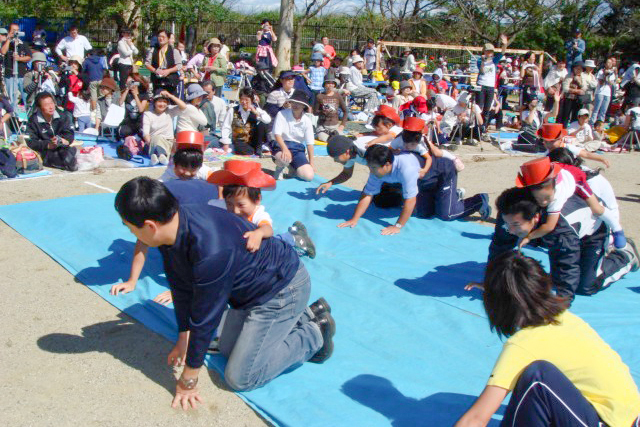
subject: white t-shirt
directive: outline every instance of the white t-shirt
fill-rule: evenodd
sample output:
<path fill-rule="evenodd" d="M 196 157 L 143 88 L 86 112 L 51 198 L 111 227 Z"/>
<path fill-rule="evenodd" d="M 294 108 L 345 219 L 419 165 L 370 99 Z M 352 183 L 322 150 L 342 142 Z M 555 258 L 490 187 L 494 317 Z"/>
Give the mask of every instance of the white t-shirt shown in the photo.
<path fill-rule="evenodd" d="M 300 120 L 295 120 L 292 111 L 289 109 L 282 109 L 276 116 L 273 127 L 273 135 L 280 135 L 284 141 L 292 141 L 307 145 L 314 145 L 314 138 L 313 125 L 310 118 L 305 113 Z"/>
<path fill-rule="evenodd" d="M 167 167 L 161 176 L 158 180 L 161 182 L 166 182 L 171 180 L 180 179 L 176 175 L 174 170 L 175 166 L 173 162 L 173 157 L 167 166 Z M 203 164 L 196 174 L 193 179 L 197 179 L 206 180 L 213 171 L 211 168 Z"/>
<path fill-rule="evenodd" d="M 626 116 L 631 116 L 631 112 L 635 113 L 635 120 L 632 120 L 630 124 L 632 129 L 635 130 L 640 130 L 640 107 L 634 107 L 627 110 Z"/>
<path fill-rule="evenodd" d="M 250 222 L 259 227 L 260 226 L 266 224 L 273 226 L 272 218 L 270 216 L 266 211 L 264 205 L 257 205 L 256 209 L 252 215 L 248 218 L 249 222 Z"/>
<path fill-rule="evenodd" d="M 547 207 L 548 214 L 559 214 L 567 200 L 575 193 L 576 187 L 575 179 L 571 173 L 565 170 L 561 170 L 557 177 L 555 179 L 555 192 L 554 197 Z"/>
<path fill-rule="evenodd" d="M 457 106 L 457 101 L 453 98 L 447 95 L 443 94 L 440 94 L 436 95 L 436 104 L 440 109 L 445 110 L 450 110 Z"/>
<path fill-rule="evenodd" d="M 581 143 L 593 140 L 593 132 L 591 126 L 587 123 L 583 124 L 583 128 L 573 135 L 576 139 L 576 143 Z M 570 135 L 581 127 L 578 121 L 574 121 L 568 126 L 567 131 Z"/>
<path fill-rule="evenodd" d="M 395 150 L 398 150 L 414 152 L 422 156 L 423 156 L 429 152 L 423 140 L 416 144 L 412 144 L 408 146 L 404 141 L 401 135 L 398 135 L 395 139 L 391 141 L 390 147 Z"/>
<path fill-rule="evenodd" d="M 186 108 L 179 113 L 176 128 L 176 132 L 187 131 L 198 131 L 198 127 L 207 125 L 207 119 L 204 113 L 192 104 L 187 104 Z"/>
<path fill-rule="evenodd" d="M 491 59 L 483 61 L 482 65 L 484 69 L 484 73 L 478 74 L 477 83 L 479 86 L 495 87 L 496 81 L 496 73 L 497 67 L 492 58 Z"/>
<path fill-rule="evenodd" d="M 596 76 L 597 82 L 598 80 L 598 85 L 594 94 L 597 95 L 612 97 L 611 87 L 615 86 L 616 78 L 615 74 L 613 71 L 605 78 L 604 68 L 598 72 Z M 604 85 L 600 83 L 604 81 Z"/>
<path fill-rule="evenodd" d="M 64 37 L 57 45 L 55 50 L 58 55 L 62 55 L 63 51 L 65 52 L 65 56 L 69 58 L 73 56 L 79 56 L 84 59 L 86 52 L 92 49 L 91 45 L 86 37 L 82 35 L 78 35 L 74 40 L 71 36 Z"/>

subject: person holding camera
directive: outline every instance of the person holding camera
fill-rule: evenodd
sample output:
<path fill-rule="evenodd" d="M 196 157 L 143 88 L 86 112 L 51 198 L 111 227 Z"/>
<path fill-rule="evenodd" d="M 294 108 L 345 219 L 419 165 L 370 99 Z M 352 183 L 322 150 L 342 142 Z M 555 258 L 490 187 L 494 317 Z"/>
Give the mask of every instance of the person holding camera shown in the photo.
<path fill-rule="evenodd" d="M 134 58 L 139 52 L 132 39 L 131 30 L 126 28 L 121 31 L 121 37 L 118 43 L 117 48 L 119 55 L 118 70 L 120 87 L 121 91 L 125 89 L 128 78 L 132 71 L 134 62 Z"/>
<path fill-rule="evenodd" d="M 120 106 L 124 106 L 125 110 L 125 116 L 120 126 L 119 131 L 120 137 L 125 138 L 129 136 L 142 135 L 143 119 L 143 115 L 149 106 L 148 83 L 144 77 L 137 73 L 131 73 L 127 78 L 125 85 L 125 90 L 120 94 L 118 102 Z"/>
<path fill-rule="evenodd" d="M 58 92 L 58 84 L 57 79 L 51 76 L 46 68 L 47 60 L 45 54 L 41 52 L 34 52 L 32 55 L 32 70 L 27 72 L 24 76 L 23 81 L 24 90 L 27 97 L 27 101 L 25 105 L 27 111 L 34 107 L 35 99 L 37 94 L 43 91 L 50 93 L 55 96 Z"/>
<path fill-rule="evenodd" d="M 261 27 L 258 31 L 256 37 L 258 41 L 258 46 L 256 52 L 256 64 L 263 63 L 267 66 L 270 73 L 273 73 L 273 68 L 277 66 L 278 62 L 272 48 L 272 43 L 278 40 L 274 32 L 270 22 L 268 19 L 262 19 Z"/>
<path fill-rule="evenodd" d="M 13 22 L 9 27 L 7 37 L 0 49 L 0 54 L 4 56 L 4 71 L 5 85 L 13 109 L 16 110 L 20 101 L 26 105 L 26 95 L 24 89 L 24 77 L 27 71 L 27 64 L 31 59 L 31 50 L 19 39 L 25 35 L 19 31 L 19 25 Z"/>
<path fill-rule="evenodd" d="M 179 51 L 169 44 L 169 33 L 165 30 L 160 30 L 157 35 L 158 46 L 149 51 L 145 64 L 151 73 L 151 81 L 154 91 L 164 89 L 175 95 L 177 92 L 177 88 L 179 81 L 179 71 L 182 66 L 182 57 Z"/>
<path fill-rule="evenodd" d="M 71 146 L 74 140 L 74 133 L 71 115 L 67 112 L 57 108 L 56 100 L 52 94 L 45 92 L 41 92 L 36 97 L 35 101 L 37 109 L 29 118 L 27 126 L 28 146 L 39 153 L 42 157 L 44 166 L 71 171 L 77 171 L 76 148 Z"/>

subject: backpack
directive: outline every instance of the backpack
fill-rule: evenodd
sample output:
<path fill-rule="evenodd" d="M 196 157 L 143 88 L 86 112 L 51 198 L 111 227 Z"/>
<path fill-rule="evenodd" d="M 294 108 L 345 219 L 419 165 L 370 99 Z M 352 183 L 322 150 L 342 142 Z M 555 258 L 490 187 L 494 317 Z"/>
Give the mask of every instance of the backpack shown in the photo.
<path fill-rule="evenodd" d="M 8 148 L 4 147 L 0 149 L 0 178 L 3 176 L 9 178 L 13 178 L 17 176 L 16 158 Z"/>
<path fill-rule="evenodd" d="M 11 146 L 10 149 L 16 160 L 17 174 L 25 174 L 37 172 L 43 169 L 43 162 L 40 154 L 33 150 L 23 143 L 18 143 Z"/>

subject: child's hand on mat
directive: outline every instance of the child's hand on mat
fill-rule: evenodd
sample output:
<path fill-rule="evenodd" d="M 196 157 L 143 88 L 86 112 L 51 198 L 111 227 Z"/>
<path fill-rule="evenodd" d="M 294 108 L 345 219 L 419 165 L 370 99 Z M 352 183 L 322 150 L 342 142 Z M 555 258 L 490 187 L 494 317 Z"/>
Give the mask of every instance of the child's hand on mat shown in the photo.
<path fill-rule="evenodd" d="M 331 187 L 334 184 L 331 182 L 327 182 L 322 184 L 316 189 L 316 194 L 323 194 L 327 192 Z"/>
<path fill-rule="evenodd" d="M 166 291 L 157 295 L 153 300 L 155 302 L 162 305 L 167 305 L 173 301 L 171 291 Z"/>
<path fill-rule="evenodd" d="M 478 290 L 484 291 L 484 286 L 482 283 L 478 282 L 469 282 L 464 288 L 464 290 L 469 291 L 473 290 L 475 288 L 480 289 Z"/>
<path fill-rule="evenodd" d="M 196 388 L 189 390 L 182 388 L 179 381 L 176 386 L 176 393 L 174 398 L 172 402 L 172 408 L 177 408 L 179 405 L 184 410 L 188 410 L 190 405 L 194 410 L 197 406 L 196 402 L 203 403 L 203 401 L 199 394 L 199 390 Z"/>
<path fill-rule="evenodd" d="M 248 241 L 246 246 L 248 251 L 252 253 L 256 252 L 260 247 L 262 239 L 263 241 L 263 236 L 262 232 L 258 229 L 253 231 L 247 232 L 242 236 Z"/>
<path fill-rule="evenodd" d="M 127 281 L 125 282 L 116 284 L 111 287 L 110 294 L 113 295 L 125 294 L 130 292 L 134 290 L 136 286 L 136 283 L 131 281 Z"/>
<path fill-rule="evenodd" d="M 392 235 L 400 233 L 400 231 L 402 230 L 394 225 L 393 226 L 389 226 L 383 229 L 381 232 L 382 235 Z"/>
<path fill-rule="evenodd" d="M 356 226 L 358 221 L 356 220 L 351 219 L 338 225 L 338 228 L 344 228 L 348 227 L 352 228 Z"/>
<path fill-rule="evenodd" d="M 525 237 L 519 242 L 518 247 L 518 251 L 521 251 L 523 247 L 527 245 L 530 241 L 531 240 L 527 237 Z"/>

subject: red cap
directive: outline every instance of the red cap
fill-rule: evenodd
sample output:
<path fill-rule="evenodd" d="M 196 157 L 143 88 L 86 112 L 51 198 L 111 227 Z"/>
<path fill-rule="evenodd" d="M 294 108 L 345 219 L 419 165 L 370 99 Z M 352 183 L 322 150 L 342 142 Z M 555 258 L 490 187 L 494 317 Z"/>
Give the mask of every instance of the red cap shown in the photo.
<path fill-rule="evenodd" d="M 536 133 L 536 135 L 544 140 L 551 141 L 564 137 L 567 135 L 566 129 L 564 129 L 562 124 L 544 123 L 541 128 L 540 127 Z"/>
<path fill-rule="evenodd" d="M 402 121 L 394 108 L 388 105 L 381 105 L 374 115 L 377 115 L 382 116 L 388 118 L 392 120 L 397 124 L 395 125 L 400 125 Z"/>
<path fill-rule="evenodd" d="M 229 185 L 239 185 L 256 188 L 264 188 L 275 187 L 276 183 L 275 179 L 262 171 L 260 163 L 251 161 L 237 160 L 229 160 L 224 163 L 224 169 L 211 173 L 207 179 L 208 182 L 214 184 L 222 186 Z"/>
<path fill-rule="evenodd" d="M 427 99 L 422 96 L 418 96 L 413 99 L 412 104 L 415 110 L 419 113 L 428 113 Z"/>
<path fill-rule="evenodd" d="M 204 142 L 204 136 L 202 133 L 194 131 L 181 131 L 176 134 L 176 149 L 189 148 L 196 148 L 204 152 L 205 143 Z"/>
<path fill-rule="evenodd" d="M 404 130 L 417 132 L 422 131 L 425 125 L 425 121 L 417 117 L 406 117 L 403 122 L 402 127 Z"/>
<path fill-rule="evenodd" d="M 560 165 L 556 163 L 552 163 L 547 156 L 541 158 L 535 159 L 525 163 L 520 166 L 521 171 L 518 175 L 515 182 L 517 187 L 525 187 L 535 185 L 556 177 L 561 169 Z"/>

